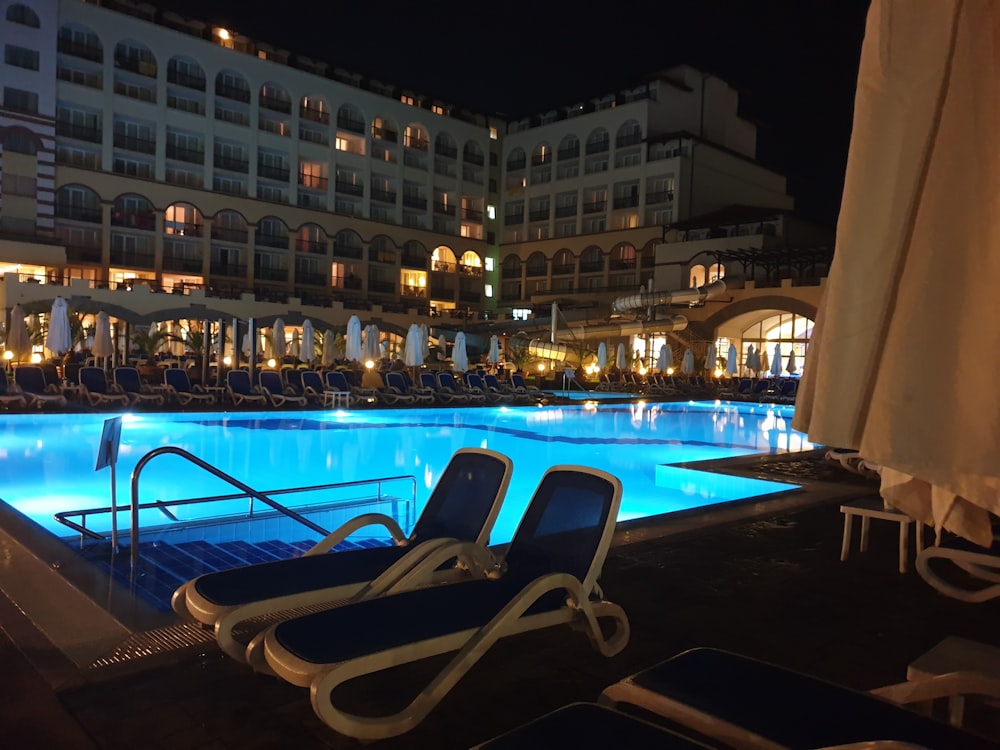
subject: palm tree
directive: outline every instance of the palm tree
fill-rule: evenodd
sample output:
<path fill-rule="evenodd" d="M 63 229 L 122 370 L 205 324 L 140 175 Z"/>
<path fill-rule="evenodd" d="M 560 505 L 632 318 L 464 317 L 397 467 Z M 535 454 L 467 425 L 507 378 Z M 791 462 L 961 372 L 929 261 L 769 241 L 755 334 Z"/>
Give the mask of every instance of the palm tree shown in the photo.
<path fill-rule="evenodd" d="M 183 340 L 177 336 L 170 332 L 165 330 L 158 330 L 151 332 L 148 328 L 142 327 L 138 327 L 132 333 L 131 338 L 132 344 L 148 357 L 152 358 L 165 342 Z"/>

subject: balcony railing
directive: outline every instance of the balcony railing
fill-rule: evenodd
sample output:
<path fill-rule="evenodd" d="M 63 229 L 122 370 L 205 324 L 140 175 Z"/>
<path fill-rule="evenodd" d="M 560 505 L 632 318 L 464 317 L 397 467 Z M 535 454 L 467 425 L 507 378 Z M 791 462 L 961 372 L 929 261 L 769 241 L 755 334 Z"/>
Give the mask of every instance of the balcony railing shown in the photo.
<path fill-rule="evenodd" d="M 361 259 L 363 256 L 363 247 L 352 245 L 341 244 L 334 242 L 333 253 L 335 257 L 354 259 Z"/>
<path fill-rule="evenodd" d="M 248 88 L 222 83 L 217 83 L 215 87 L 215 96 L 225 98 L 231 100 L 249 104 L 251 97 L 251 93 Z"/>
<path fill-rule="evenodd" d="M 661 190 L 663 191 L 647 192 L 646 197 L 646 203 L 647 205 L 671 202 L 674 198 L 674 190 Z"/>
<path fill-rule="evenodd" d="M 247 273 L 247 264 L 241 264 L 223 263 L 213 261 L 210 265 L 210 274 L 217 275 L 245 278 Z"/>
<path fill-rule="evenodd" d="M 191 223 L 171 222 L 167 221 L 164 229 L 164 233 L 172 236 L 199 237 L 203 236 L 204 225 L 197 223 Z"/>
<path fill-rule="evenodd" d="M 398 132 L 394 130 L 381 127 L 372 127 L 372 133 L 373 139 L 383 141 L 394 143 L 398 143 L 399 136 Z"/>
<path fill-rule="evenodd" d="M 636 207 L 639 205 L 639 195 L 630 195 L 628 196 L 615 196 L 613 203 L 613 209 L 620 209 Z"/>
<path fill-rule="evenodd" d="M 73 246 L 71 245 L 66 247 L 66 254 L 67 262 L 72 263 L 85 263 L 98 264 L 102 263 L 102 248 L 90 246 Z"/>
<path fill-rule="evenodd" d="M 550 211 L 547 209 L 541 209 L 529 212 L 529 222 L 533 222 L 548 221 L 550 217 Z"/>
<path fill-rule="evenodd" d="M 55 212 L 57 218 L 83 222 L 99 224 L 102 222 L 103 210 L 100 206 L 82 206 L 66 205 L 57 203 Z"/>
<path fill-rule="evenodd" d="M 610 262 L 610 271 L 633 270 L 636 268 L 636 261 L 633 257 L 632 259 L 612 259 Z"/>
<path fill-rule="evenodd" d="M 194 258 L 183 256 L 174 256 L 164 253 L 162 261 L 162 267 L 164 271 L 176 271 L 190 273 L 201 273 L 202 269 L 202 262 L 200 258 Z"/>
<path fill-rule="evenodd" d="M 358 134 L 364 134 L 365 130 L 365 124 L 363 120 L 347 116 L 338 115 L 336 121 L 338 129 Z"/>
<path fill-rule="evenodd" d="M 577 215 L 578 209 L 576 205 L 566 205 L 564 206 L 557 206 L 555 209 L 555 218 L 561 218 L 574 217 Z"/>
<path fill-rule="evenodd" d="M 527 265 L 526 268 L 526 277 L 536 277 L 543 276 L 547 275 L 547 267 L 544 265 L 534 266 L 536 265 Z"/>
<path fill-rule="evenodd" d="M 536 154 L 531 156 L 531 163 L 533 167 L 548 165 L 552 163 L 552 156 L 551 151 L 543 154 Z"/>
<path fill-rule="evenodd" d="M 641 132 L 634 132 L 621 135 L 616 138 L 616 147 L 619 148 L 638 144 L 642 142 L 642 136 Z"/>
<path fill-rule="evenodd" d="M 522 275 L 522 266 L 512 267 L 507 267 L 505 266 L 501 268 L 501 279 L 519 279 Z"/>
<path fill-rule="evenodd" d="M 282 249 L 288 249 L 289 244 L 289 240 L 288 236 L 275 235 L 258 232 L 255 236 L 255 246 L 261 246 Z"/>
<path fill-rule="evenodd" d="M 257 168 L 258 177 L 266 178 L 284 182 L 288 182 L 290 175 L 290 168 L 286 166 L 282 166 L 258 163 Z"/>
<path fill-rule="evenodd" d="M 607 202 L 606 199 L 597 201 L 589 202 L 583 204 L 583 213 L 588 214 L 605 212 L 607 208 Z"/>
<path fill-rule="evenodd" d="M 337 193 L 360 197 L 364 195 L 364 185 L 341 180 L 337 180 L 335 184 L 335 190 Z"/>
<path fill-rule="evenodd" d="M 427 257 L 424 255 L 414 255 L 402 254 L 400 257 L 400 262 L 402 267 L 413 269 L 426 269 L 427 265 Z"/>
<path fill-rule="evenodd" d="M 157 73 L 157 67 L 155 62 L 142 59 L 138 57 L 116 55 L 114 62 L 115 68 L 139 74 L 146 77 L 155 78 Z"/>
<path fill-rule="evenodd" d="M 330 286 L 330 275 L 321 273 L 301 271 L 296 270 L 295 279 L 296 283 L 306 284 L 313 286 Z"/>
<path fill-rule="evenodd" d="M 478 209 L 463 208 L 462 213 L 462 219 L 467 221 L 476 222 L 483 222 L 483 211 Z"/>
<path fill-rule="evenodd" d="M 524 223 L 524 213 L 518 213 L 516 214 L 510 214 L 504 216 L 504 225 L 518 225 Z"/>
<path fill-rule="evenodd" d="M 298 183 L 301 187 L 314 190 L 326 191 L 329 183 L 329 178 L 308 174 L 300 173 L 298 177 Z"/>
<path fill-rule="evenodd" d="M 154 252 L 130 250 L 111 248 L 110 255 L 110 263 L 114 265 L 136 268 L 151 269 L 155 267 L 155 256 Z"/>
<path fill-rule="evenodd" d="M 454 216 L 456 213 L 456 208 L 454 204 L 450 204 L 435 202 L 434 207 L 434 213 L 449 216 Z"/>
<path fill-rule="evenodd" d="M 453 159 L 457 158 L 457 146 L 435 143 L 435 155 Z"/>
<path fill-rule="evenodd" d="M 288 269 L 274 268 L 263 268 L 255 267 L 254 272 L 254 276 L 255 280 L 284 282 L 288 280 Z"/>
<path fill-rule="evenodd" d="M 407 148 L 422 151 L 428 151 L 430 143 L 429 139 L 409 136 L 404 136 L 404 146 Z"/>
<path fill-rule="evenodd" d="M 88 126 L 62 121 L 56 121 L 56 135 L 89 142 L 100 143 L 102 140 L 102 129 L 98 126 Z"/>
<path fill-rule="evenodd" d="M 245 244 L 248 242 L 249 234 L 247 229 L 238 229 L 213 226 L 210 238 L 227 242 Z"/>
<path fill-rule="evenodd" d="M 432 272 L 448 273 L 452 273 L 456 272 L 457 264 L 444 261 L 432 261 Z"/>
<path fill-rule="evenodd" d="M 404 207 L 422 210 L 426 210 L 427 204 L 427 199 L 418 196 L 410 195 L 404 193 L 403 198 L 403 205 Z"/>
<path fill-rule="evenodd" d="M 377 201 L 392 204 L 396 203 L 397 194 L 396 191 L 384 190 L 372 188 L 370 192 L 371 199 Z"/>
<path fill-rule="evenodd" d="M 558 265 L 553 265 L 552 270 L 552 275 L 572 275 L 575 271 L 575 264 L 560 264 Z"/>
<path fill-rule="evenodd" d="M 585 151 L 587 155 L 602 153 L 609 151 L 610 145 L 610 139 L 605 139 L 587 143 Z"/>
<path fill-rule="evenodd" d="M 155 140 L 133 137 L 120 133 L 115 133 L 113 141 L 116 148 L 121 148 L 140 153 L 149 154 L 154 154 L 156 150 L 156 144 Z"/>
<path fill-rule="evenodd" d="M 168 143 L 166 147 L 166 154 L 167 158 L 189 163 L 200 164 L 204 164 L 204 150 L 198 149 L 183 148 L 175 144 Z"/>
<path fill-rule="evenodd" d="M 102 62 L 103 58 L 103 52 L 101 46 L 79 41 L 69 38 L 60 36 L 58 40 L 58 52 L 96 62 Z"/>
<path fill-rule="evenodd" d="M 199 76 L 175 70 L 168 69 L 167 80 L 171 83 L 191 89 L 204 92 L 206 89 L 206 80 L 203 76 Z"/>
<path fill-rule="evenodd" d="M 463 155 L 463 160 L 465 164 L 483 167 L 485 164 L 485 159 L 482 153 L 464 152 Z"/>
<path fill-rule="evenodd" d="M 580 155 L 580 148 L 579 145 L 575 146 L 575 147 L 560 149 L 557 154 L 557 159 L 560 161 L 578 158 Z"/>
<path fill-rule="evenodd" d="M 507 171 L 510 172 L 518 171 L 522 170 L 526 168 L 526 159 L 520 159 L 518 160 L 508 161 L 507 166 Z"/>
<path fill-rule="evenodd" d="M 249 169 L 249 162 L 247 159 L 225 156 L 215 153 L 213 163 L 216 168 L 223 169 L 230 171 L 244 173 L 248 173 Z"/>
<path fill-rule="evenodd" d="M 326 125 L 330 123 L 330 114 L 328 111 L 307 107 L 300 107 L 300 119 L 312 121 Z"/>
<path fill-rule="evenodd" d="M 603 259 L 598 261 L 580 261 L 580 273 L 595 273 L 604 271 L 604 263 Z"/>
<path fill-rule="evenodd" d="M 259 106 L 264 109 L 290 115 L 292 107 L 290 100 L 284 98 L 262 94 L 259 98 Z"/>
<path fill-rule="evenodd" d="M 394 282 L 369 279 L 368 286 L 369 292 L 388 294 L 394 294 L 396 286 Z"/>
<path fill-rule="evenodd" d="M 295 238 L 295 250 L 299 252 L 322 255 L 326 253 L 327 245 L 325 241 L 319 240 L 312 240 L 300 238 Z"/>

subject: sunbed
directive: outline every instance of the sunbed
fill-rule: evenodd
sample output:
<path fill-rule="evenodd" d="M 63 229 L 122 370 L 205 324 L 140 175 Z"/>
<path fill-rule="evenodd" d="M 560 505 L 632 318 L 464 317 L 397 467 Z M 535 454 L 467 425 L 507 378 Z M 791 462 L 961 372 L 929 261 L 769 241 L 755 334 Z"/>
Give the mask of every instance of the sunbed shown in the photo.
<path fill-rule="evenodd" d="M 260 370 L 259 375 L 259 389 L 267 398 L 272 406 L 282 406 L 288 403 L 302 406 L 306 406 L 307 400 L 306 396 L 297 395 L 284 387 L 279 372 L 272 370 Z"/>
<path fill-rule="evenodd" d="M 179 368 L 165 368 L 164 373 L 164 381 L 168 394 L 176 400 L 180 405 L 185 406 L 195 402 L 207 404 L 214 404 L 216 399 L 213 393 L 206 391 L 199 385 L 192 385 L 185 369 Z"/>
<path fill-rule="evenodd" d="M 238 406 L 246 403 L 268 405 L 268 397 L 251 384 L 249 373 L 245 370 L 229 370 L 226 376 L 227 392 L 234 405 Z"/>
<path fill-rule="evenodd" d="M 100 367 L 84 366 L 79 369 L 79 384 L 82 390 L 83 397 L 93 406 L 116 405 L 126 406 L 132 403 L 131 397 L 119 389 L 114 391 L 109 384 L 104 370 Z"/>
<path fill-rule="evenodd" d="M 18 365 L 14 371 L 14 381 L 24 394 L 29 395 L 31 404 L 40 408 L 48 406 L 66 406 L 67 398 L 59 392 L 58 387 L 47 383 L 43 369 L 37 365 Z"/>
<path fill-rule="evenodd" d="M 162 395 L 153 391 L 141 381 L 137 368 L 126 366 L 115 367 L 114 374 L 114 381 L 119 391 L 127 395 L 131 404 L 149 403 L 161 405 L 165 402 Z"/>

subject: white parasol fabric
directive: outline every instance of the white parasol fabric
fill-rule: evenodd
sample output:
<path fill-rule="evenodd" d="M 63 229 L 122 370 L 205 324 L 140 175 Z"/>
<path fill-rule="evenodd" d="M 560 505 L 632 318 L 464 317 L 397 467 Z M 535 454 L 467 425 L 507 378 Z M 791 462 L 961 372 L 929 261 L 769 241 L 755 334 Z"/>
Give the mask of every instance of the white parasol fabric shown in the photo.
<path fill-rule="evenodd" d="M 70 326 L 66 300 L 58 296 L 54 301 L 51 310 L 45 342 L 45 348 L 57 355 L 61 355 L 70 350 L 72 346 Z"/>
<path fill-rule="evenodd" d="M 622 341 L 617 347 L 616 358 L 616 365 L 618 369 L 623 371 L 629 368 L 628 367 L 625 345 Z"/>
<path fill-rule="evenodd" d="M 315 333 L 313 325 L 309 319 L 305 319 L 302 324 L 302 335 L 299 354 L 299 361 L 306 363 L 311 363 L 315 358 Z"/>
<path fill-rule="evenodd" d="M 769 360 L 767 351 L 765 347 L 762 346 L 754 352 L 755 361 L 755 370 L 759 373 L 763 372 L 770 374 L 770 369 Z"/>
<path fill-rule="evenodd" d="M 668 360 L 667 356 L 668 350 L 668 346 L 665 344 L 661 345 L 656 365 L 657 369 L 662 372 L 666 370 L 668 366 Z"/>
<path fill-rule="evenodd" d="M 418 367 L 424 363 L 422 348 L 423 333 L 421 328 L 418 324 L 414 323 L 408 328 L 404 350 L 404 365 L 412 367 Z"/>
<path fill-rule="evenodd" d="M 290 355 L 296 358 L 299 356 L 301 349 L 301 337 L 298 329 L 293 329 L 292 331 L 291 338 L 286 347 L 286 354 Z"/>
<path fill-rule="evenodd" d="M 243 337 L 241 347 L 241 351 L 243 355 L 248 357 L 250 353 L 250 337 L 249 333 L 245 333 Z"/>
<path fill-rule="evenodd" d="M 464 332 L 460 331 L 456 334 L 452 356 L 453 364 L 453 369 L 457 372 L 466 372 L 469 368 L 469 364 L 466 346 L 466 337 Z"/>
<path fill-rule="evenodd" d="M 31 348 L 29 332 L 26 323 L 26 319 L 23 309 L 20 304 L 15 304 L 11 312 L 10 325 L 7 334 L 5 345 L 6 349 L 13 352 L 18 359 L 22 356 L 27 355 Z"/>
<path fill-rule="evenodd" d="M 352 315 L 349 320 L 347 326 L 345 355 L 348 360 L 360 362 L 362 358 L 361 324 L 359 319 L 356 315 Z"/>
<path fill-rule="evenodd" d="M 783 369 L 783 363 L 780 343 L 776 343 L 773 350 L 773 354 L 770 367 L 770 372 L 773 377 L 779 377 Z"/>
<path fill-rule="evenodd" d="M 756 358 L 755 351 L 753 344 L 748 344 L 745 362 L 745 366 L 748 370 L 753 371 L 757 369 L 755 366 L 756 362 Z"/>
<path fill-rule="evenodd" d="M 280 358 L 285 355 L 286 347 L 285 327 L 283 319 L 277 317 L 272 326 L 272 331 L 270 343 L 271 351 L 271 356 L 275 358 Z"/>
<path fill-rule="evenodd" d="M 730 376 L 734 376 L 738 374 L 738 350 L 735 344 L 731 343 L 728 349 L 726 367 L 726 374 Z"/>
<path fill-rule="evenodd" d="M 715 342 L 708 344 L 704 366 L 705 371 L 713 372 L 716 368 L 717 362 L 716 364 L 717 356 Z"/>
<path fill-rule="evenodd" d="M 94 339 L 91 353 L 94 357 L 103 359 L 109 357 L 113 354 L 113 345 L 111 333 L 110 318 L 106 312 L 100 311 L 96 317 Z"/>
<path fill-rule="evenodd" d="M 984 547 L 992 542 L 989 512 L 1000 513 L 1000 412 L 995 379 L 1000 348 L 984 344 L 984 332 L 995 345 L 996 279 L 1000 277 L 1000 223 L 995 220 L 1000 195 L 1000 170 L 991 141 L 1000 139 L 996 94 L 1000 86 L 1000 60 L 994 38 L 1000 23 L 1000 8 L 994 3 L 948 1 L 912 4 L 890 0 L 874 0 L 870 6 L 860 65 L 850 148 L 836 236 L 836 248 L 797 398 L 793 427 L 808 434 L 810 441 L 858 450 L 865 460 L 881 466 L 881 494 L 887 503 L 924 523 L 952 531 Z M 926 342 L 934 341 L 935 367 L 926 362 Z M 854 380 L 849 388 L 843 388 L 845 372 Z"/>
<path fill-rule="evenodd" d="M 682 371 L 687 375 L 693 374 L 695 368 L 693 350 L 687 349 L 684 354 L 681 366 Z"/>
<path fill-rule="evenodd" d="M 597 359 L 598 367 L 602 370 L 607 370 L 607 350 L 606 343 L 602 341 L 599 343 L 597 355 Z"/>
<path fill-rule="evenodd" d="M 419 326 L 421 337 L 421 354 L 423 361 L 427 361 L 430 356 L 430 352 L 429 331 L 428 327 L 425 323 L 421 323 Z"/>
<path fill-rule="evenodd" d="M 381 358 L 381 351 L 379 343 L 380 332 L 377 326 L 373 324 L 370 324 L 365 327 L 364 332 L 362 350 L 362 358 L 365 360 L 377 360 Z"/>
<path fill-rule="evenodd" d="M 323 367 L 329 367 L 334 364 L 336 357 L 335 349 L 336 343 L 336 337 L 334 333 L 331 329 L 326 329 L 323 335 L 321 363 Z"/>
<path fill-rule="evenodd" d="M 794 348 L 791 348 L 785 363 L 785 368 L 789 374 L 792 374 L 798 369 L 796 359 Z"/>
<path fill-rule="evenodd" d="M 497 335 L 491 335 L 488 353 L 488 362 L 491 364 L 496 364 L 500 361 L 499 339 Z"/>

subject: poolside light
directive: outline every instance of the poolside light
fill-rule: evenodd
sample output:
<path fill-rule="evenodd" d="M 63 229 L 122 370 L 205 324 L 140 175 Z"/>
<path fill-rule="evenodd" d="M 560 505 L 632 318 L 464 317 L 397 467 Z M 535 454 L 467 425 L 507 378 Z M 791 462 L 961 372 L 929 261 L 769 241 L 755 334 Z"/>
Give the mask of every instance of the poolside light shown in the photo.
<path fill-rule="evenodd" d="M 273 370 L 276 366 L 276 361 L 273 357 L 267 361 L 267 366 Z"/>
<path fill-rule="evenodd" d="M 674 368 L 672 367 L 668 367 L 666 371 L 666 372 L 668 376 L 672 376 L 674 373 Z"/>
<path fill-rule="evenodd" d="M 228 355 L 226 355 L 223 359 L 223 364 L 227 367 L 231 366 L 232 362 L 232 357 Z"/>
<path fill-rule="evenodd" d="M 371 370 L 375 367 L 375 363 L 374 361 L 369 359 L 365 361 L 364 365 L 366 369 Z"/>
<path fill-rule="evenodd" d="M 639 374 L 643 376 L 647 375 L 647 369 L 645 366 L 641 366 L 639 370 Z"/>
<path fill-rule="evenodd" d="M 540 373 L 544 372 L 545 368 L 545 364 L 540 362 L 537 366 L 539 373 Z"/>
<path fill-rule="evenodd" d="M 4 353 L 4 359 L 8 361 L 12 360 L 14 357 L 14 352 L 11 350 L 6 350 Z"/>
<path fill-rule="evenodd" d="M 31 364 L 40 364 L 42 360 L 41 354 L 37 352 L 31 354 Z"/>
<path fill-rule="evenodd" d="M 717 367 L 714 371 L 714 377 L 717 379 L 721 378 L 723 374 L 723 372 L 722 368 Z"/>

